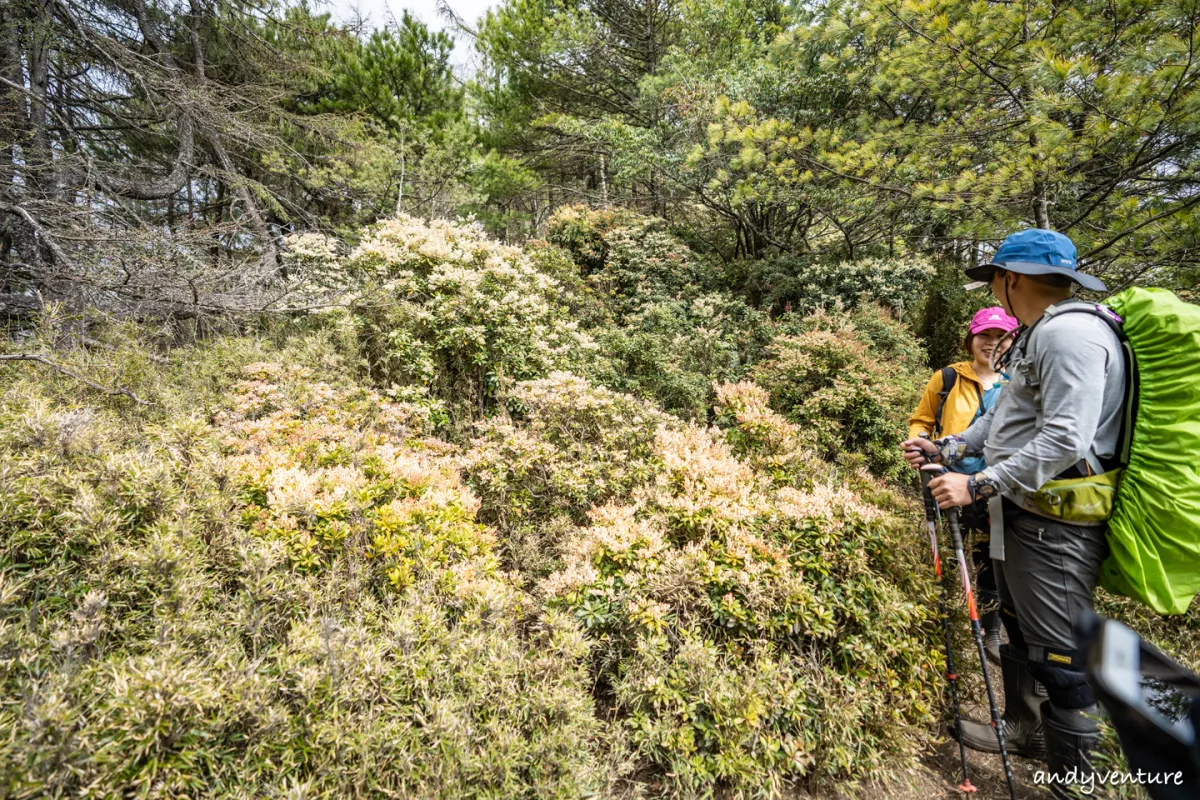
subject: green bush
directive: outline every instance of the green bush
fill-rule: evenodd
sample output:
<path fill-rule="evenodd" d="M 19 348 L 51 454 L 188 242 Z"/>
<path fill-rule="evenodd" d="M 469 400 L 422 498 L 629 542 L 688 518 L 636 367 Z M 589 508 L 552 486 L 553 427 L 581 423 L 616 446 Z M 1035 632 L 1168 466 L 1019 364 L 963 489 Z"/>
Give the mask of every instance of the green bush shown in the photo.
<path fill-rule="evenodd" d="M 740 380 L 771 338 L 768 316 L 726 292 L 714 290 L 717 274 L 666 229 L 665 222 L 624 211 L 596 211 L 579 206 L 560 209 L 550 221 L 550 239 L 571 255 L 595 298 L 609 310 L 607 320 L 593 312 L 589 329 L 602 353 L 588 375 L 604 386 L 654 401 L 665 410 L 689 420 L 704 421 L 712 404 L 712 383 Z"/>
<path fill-rule="evenodd" d="M 509 418 L 495 418 L 481 423 L 466 462 L 466 477 L 481 499 L 480 520 L 499 528 L 508 565 L 530 579 L 540 578 L 558 566 L 560 539 L 574 526 L 586 523 L 588 511 L 597 504 L 627 499 L 634 489 L 650 481 L 655 473 L 653 450 L 655 433 L 660 426 L 679 424 L 641 400 L 588 384 L 583 378 L 557 372 L 546 379 L 518 384 L 507 398 L 513 413 Z"/>
<path fill-rule="evenodd" d="M 906 468 L 898 449 L 906 431 L 906 422 L 919 398 L 927 375 L 910 335 L 881 309 L 866 307 L 851 314 L 819 313 L 787 324 L 799 333 L 779 335 L 768 348 L 768 358 L 751 370 L 754 381 L 769 392 L 773 407 L 814 433 L 823 457 L 834 459 L 861 459 L 876 474 L 898 479 Z"/>
<path fill-rule="evenodd" d="M 906 324 L 902 324 L 891 311 L 878 305 L 865 304 L 851 311 L 816 312 L 809 315 L 790 313 L 782 315 L 776 320 L 775 333 L 785 335 L 800 335 L 814 330 L 841 331 L 848 326 L 853 328 L 854 335 L 869 346 L 873 354 L 881 361 L 891 362 L 907 370 L 924 371 L 924 350 L 922 340 L 916 338 Z"/>
<path fill-rule="evenodd" d="M 713 288 L 714 272 L 684 244 L 668 232 L 666 221 L 625 211 L 591 210 L 583 206 L 569 206 L 558 210 L 549 222 L 549 240 L 569 252 L 590 282 L 615 310 L 618 316 L 637 312 L 644 304 L 683 299 Z"/>
<path fill-rule="evenodd" d="M 731 278 L 756 305 L 778 312 L 790 311 L 807 315 L 819 310 L 853 310 L 865 302 L 881 305 L 906 318 L 919 306 L 928 285 L 934 278 L 935 268 L 921 257 L 863 258 L 846 262 L 786 256 L 758 261 L 741 262 L 730 268 Z"/>
<path fill-rule="evenodd" d="M 550 277 L 558 283 L 558 301 L 566 307 L 569 318 L 577 322 L 581 330 L 590 334 L 596 329 L 612 324 L 613 314 L 607 298 L 586 277 L 570 253 L 558 246 L 542 240 L 535 240 L 525 243 L 523 250 L 537 271 Z"/>
<path fill-rule="evenodd" d="M 636 313 L 626 316 L 624 325 L 609 327 L 593 332 L 603 355 L 593 373 L 597 381 L 615 390 L 635 394 L 658 403 L 665 410 L 689 420 L 704 421 L 711 405 L 713 382 L 739 380 L 759 357 L 772 334 L 766 316 L 750 308 L 740 301 L 722 293 L 709 293 L 682 300 L 663 301 L 645 305 Z"/>
<path fill-rule="evenodd" d="M 638 215 L 622 209 L 593 210 L 584 205 L 573 205 L 560 207 L 550 219 L 548 225 L 549 241 L 565 250 L 584 275 L 591 275 L 603 269 L 609 253 L 606 235 L 617 227 L 638 219 Z"/>

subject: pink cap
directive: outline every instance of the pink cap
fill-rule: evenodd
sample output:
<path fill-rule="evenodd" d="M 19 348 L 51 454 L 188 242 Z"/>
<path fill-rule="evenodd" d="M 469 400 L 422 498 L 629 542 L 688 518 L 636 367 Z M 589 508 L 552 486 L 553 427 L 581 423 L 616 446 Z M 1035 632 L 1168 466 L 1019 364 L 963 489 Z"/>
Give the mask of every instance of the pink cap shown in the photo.
<path fill-rule="evenodd" d="M 990 307 L 979 310 L 972 319 L 969 329 L 969 334 L 973 335 L 989 329 L 998 329 L 1007 333 L 1018 328 L 1020 324 L 1018 320 L 1007 314 L 1002 307 Z"/>

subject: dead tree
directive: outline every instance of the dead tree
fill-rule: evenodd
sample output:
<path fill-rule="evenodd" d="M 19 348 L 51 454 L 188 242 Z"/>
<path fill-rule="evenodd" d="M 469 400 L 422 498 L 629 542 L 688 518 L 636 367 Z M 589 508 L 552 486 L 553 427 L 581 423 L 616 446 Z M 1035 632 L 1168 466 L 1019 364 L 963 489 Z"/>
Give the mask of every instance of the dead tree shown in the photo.
<path fill-rule="evenodd" d="M 287 88 L 280 80 L 292 55 L 277 52 L 263 32 L 269 20 L 259 0 L 12 0 L 0 5 L 0 317 L 20 317 L 37 308 L 36 297 L 141 314 L 186 314 L 259 308 L 271 301 L 280 266 L 278 242 L 284 225 L 306 213 L 263 179 L 262 154 L 288 147 L 279 136 Z"/>

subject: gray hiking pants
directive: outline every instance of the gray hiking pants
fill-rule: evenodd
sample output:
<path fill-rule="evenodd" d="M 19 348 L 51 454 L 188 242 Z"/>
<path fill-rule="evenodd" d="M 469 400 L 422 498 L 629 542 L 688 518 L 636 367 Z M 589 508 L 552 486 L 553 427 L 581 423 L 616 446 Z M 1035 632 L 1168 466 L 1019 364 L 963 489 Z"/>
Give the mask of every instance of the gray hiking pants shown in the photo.
<path fill-rule="evenodd" d="M 1012 644 L 1027 651 L 1030 670 L 1045 686 L 1051 702 L 1063 709 L 1084 708 L 1092 704 L 1093 698 L 1084 678 L 1084 655 L 1078 648 L 1074 631 L 1083 611 L 1093 609 L 1092 595 L 1097 584 L 1101 564 L 1108 553 L 1105 526 L 1079 526 L 1050 519 L 1025 511 L 1006 501 L 1004 505 L 1005 561 L 995 561 L 997 585 L 1001 604 L 1001 617 Z"/>

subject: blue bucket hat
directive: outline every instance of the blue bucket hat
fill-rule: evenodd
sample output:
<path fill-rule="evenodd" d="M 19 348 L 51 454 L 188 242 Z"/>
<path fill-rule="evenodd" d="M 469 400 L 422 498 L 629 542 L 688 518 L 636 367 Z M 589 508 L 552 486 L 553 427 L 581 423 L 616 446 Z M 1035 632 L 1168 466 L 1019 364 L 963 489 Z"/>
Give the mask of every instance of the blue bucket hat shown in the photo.
<path fill-rule="evenodd" d="M 1058 232 L 1034 228 L 1011 234 L 1004 240 L 989 262 L 965 270 L 967 276 L 976 281 L 990 282 L 996 269 L 1001 269 L 1020 274 L 1041 275 L 1056 274 L 1069 278 L 1088 290 L 1103 291 L 1107 288 L 1101 280 L 1078 270 L 1075 246 L 1068 237 Z"/>

